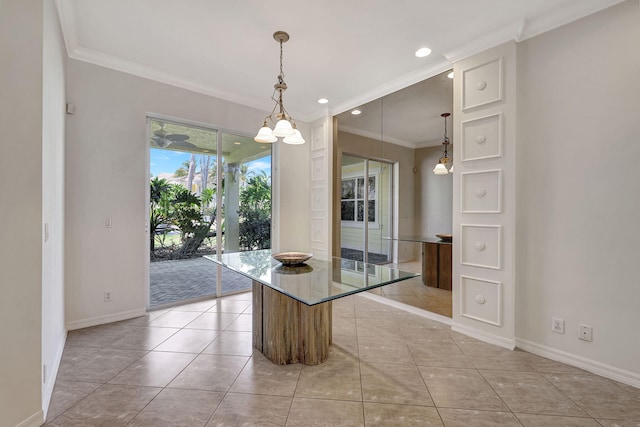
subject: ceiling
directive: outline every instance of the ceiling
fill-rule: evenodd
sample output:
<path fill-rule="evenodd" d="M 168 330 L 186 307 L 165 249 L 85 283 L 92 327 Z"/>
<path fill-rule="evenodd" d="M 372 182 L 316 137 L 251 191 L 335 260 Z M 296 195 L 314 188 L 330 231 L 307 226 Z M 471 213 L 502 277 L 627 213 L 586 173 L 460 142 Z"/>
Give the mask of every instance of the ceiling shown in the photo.
<path fill-rule="evenodd" d="M 270 99 L 279 69 L 279 47 L 271 35 L 278 30 L 287 31 L 292 38 L 284 45 L 284 73 L 289 89 L 284 95 L 284 105 L 294 118 L 300 121 L 309 121 L 331 114 L 337 114 L 448 70 L 454 61 L 509 40 L 520 41 L 610 6 L 621 0 L 399 0 L 336 0 L 280 2 L 264 0 L 215 1 L 209 0 L 56 0 L 68 54 L 71 58 L 96 64 L 264 110 L 270 111 L 274 106 Z M 433 50 L 427 58 L 417 58 L 413 53 L 425 45 Z M 327 105 L 318 104 L 317 99 L 323 97 L 330 99 Z"/>
<path fill-rule="evenodd" d="M 412 148 L 416 148 L 441 145 L 444 135 L 444 120 L 440 115 L 447 112 L 451 113 L 453 108 L 453 80 L 447 76 L 449 71 L 445 72 L 402 89 L 380 98 L 356 107 L 362 114 L 354 115 L 351 109 L 337 115 L 338 130 L 347 132 Z M 448 135 L 451 138 L 451 124 L 452 118 L 447 119 Z"/>

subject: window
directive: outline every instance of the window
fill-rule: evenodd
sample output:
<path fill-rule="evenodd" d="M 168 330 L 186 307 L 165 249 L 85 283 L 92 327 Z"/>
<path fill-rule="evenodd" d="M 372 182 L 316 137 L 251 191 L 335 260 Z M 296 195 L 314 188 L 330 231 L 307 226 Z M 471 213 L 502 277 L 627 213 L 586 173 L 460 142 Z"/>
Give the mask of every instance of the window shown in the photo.
<path fill-rule="evenodd" d="M 364 223 L 365 201 L 365 192 L 364 177 L 355 177 L 342 180 L 341 193 L 341 220 L 349 222 L 360 223 Z M 374 176 L 369 176 L 367 190 L 368 203 L 367 210 L 367 219 L 369 223 L 375 223 L 377 219 L 376 216 L 377 190 L 376 182 L 378 177 Z"/>

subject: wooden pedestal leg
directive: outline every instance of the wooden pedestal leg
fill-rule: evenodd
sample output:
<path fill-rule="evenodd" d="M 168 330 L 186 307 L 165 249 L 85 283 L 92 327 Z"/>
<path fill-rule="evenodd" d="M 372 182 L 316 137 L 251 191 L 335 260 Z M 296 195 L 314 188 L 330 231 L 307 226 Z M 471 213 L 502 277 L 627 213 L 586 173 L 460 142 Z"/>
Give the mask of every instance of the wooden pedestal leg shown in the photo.
<path fill-rule="evenodd" d="M 313 365 L 324 362 L 327 358 L 332 338 L 331 333 L 331 302 L 309 306 L 259 283 L 253 281 L 253 346 L 260 351 L 275 364 L 284 364 L 301 363 Z"/>
<path fill-rule="evenodd" d="M 299 339 L 300 362 L 309 365 L 314 365 L 322 363 L 328 358 L 330 345 L 332 341 L 332 302 L 328 302 L 312 306 L 301 304 L 300 310 L 301 314 L 300 318 Z"/>

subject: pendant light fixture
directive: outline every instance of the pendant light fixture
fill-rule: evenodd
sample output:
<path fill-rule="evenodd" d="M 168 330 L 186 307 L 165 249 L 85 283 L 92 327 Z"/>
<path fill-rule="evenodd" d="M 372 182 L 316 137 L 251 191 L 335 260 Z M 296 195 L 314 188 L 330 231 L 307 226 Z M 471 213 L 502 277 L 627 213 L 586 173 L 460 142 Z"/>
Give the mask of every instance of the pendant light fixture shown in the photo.
<path fill-rule="evenodd" d="M 442 113 L 441 115 L 444 119 L 445 126 L 444 127 L 444 138 L 442 144 L 444 147 L 444 156 L 439 159 L 439 163 L 433 168 L 433 173 L 437 175 L 443 175 L 449 173 L 453 173 L 453 165 L 450 170 L 447 170 L 446 166 L 453 161 L 448 156 L 448 145 L 450 144 L 450 140 L 447 136 L 447 118 L 452 114 L 448 113 Z"/>
<path fill-rule="evenodd" d="M 289 34 L 283 31 L 278 31 L 273 34 L 273 38 L 280 44 L 280 73 L 277 77 L 278 81 L 274 86 L 274 91 L 272 97 L 275 105 L 270 115 L 265 118 L 263 125 L 254 139 L 258 143 L 272 143 L 277 141 L 279 137 L 283 137 L 283 142 L 289 144 L 304 144 L 305 142 L 299 130 L 297 130 L 295 121 L 288 113 L 283 105 L 282 94 L 288 88 L 284 80 L 284 75 L 282 63 L 283 55 L 283 50 L 282 45 L 289 40 Z M 272 130 L 268 123 L 275 126 Z"/>

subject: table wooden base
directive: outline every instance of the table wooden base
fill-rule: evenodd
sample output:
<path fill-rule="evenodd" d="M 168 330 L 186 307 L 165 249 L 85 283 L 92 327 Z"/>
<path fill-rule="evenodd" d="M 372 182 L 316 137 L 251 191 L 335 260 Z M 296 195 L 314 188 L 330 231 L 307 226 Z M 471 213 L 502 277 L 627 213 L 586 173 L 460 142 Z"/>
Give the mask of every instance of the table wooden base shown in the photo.
<path fill-rule="evenodd" d="M 330 301 L 312 306 L 309 306 L 253 280 L 253 346 L 275 364 L 283 365 L 297 363 L 312 365 L 320 364 L 327 359 L 332 338 L 332 306 Z"/>

